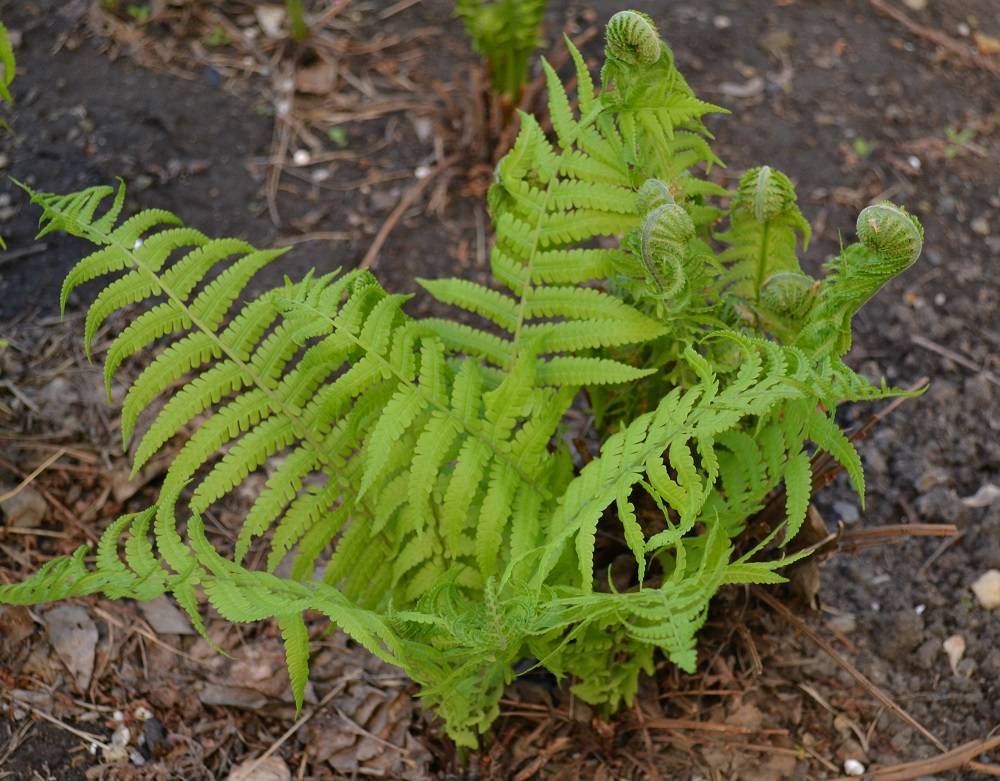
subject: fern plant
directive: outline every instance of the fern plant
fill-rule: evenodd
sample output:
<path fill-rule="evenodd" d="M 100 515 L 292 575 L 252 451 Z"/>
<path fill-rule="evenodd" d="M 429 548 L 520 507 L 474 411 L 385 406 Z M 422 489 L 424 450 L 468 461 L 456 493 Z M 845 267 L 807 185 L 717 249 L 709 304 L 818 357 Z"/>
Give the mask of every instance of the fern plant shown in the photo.
<path fill-rule="evenodd" d="M 486 61 L 493 89 L 516 105 L 527 77 L 529 60 L 540 41 L 540 29 L 546 6 L 546 0 L 456 0 L 455 11 L 461 19 L 474 50 Z"/>
<path fill-rule="evenodd" d="M 689 673 L 697 664 L 696 636 L 715 593 L 728 583 L 781 583 L 780 569 L 810 552 L 792 547 L 813 493 L 812 461 L 823 452 L 842 464 L 862 497 L 865 484 L 858 454 L 833 417 L 839 404 L 901 393 L 866 381 L 844 364 L 854 314 L 888 279 L 914 263 L 923 244 L 920 224 L 897 205 L 871 205 L 858 217 L 858 242 L 846 246 L 818 281 L 804 275 L 795 253 L 810 233 L 787 177 L 767 167 L 748 171 L 733 194 L 702 177 L 718 161 L 702 118 L 720 109 L 695 97 L 648 16 L 629 10 L 611 18 L 599 87 L 573 44 L 575 107 L 557 73 L 545 62 L 553 138 L 528 114 L 487 195 L 495 232 L 492 287 L 460 279 L 419 280 L 431 296 L 479 317 L 479 326 L 406 314 L 406 295 L 389 294 L 368 271 L 311 275 L 244 299 L 252 277 L 283 254 L 230 239 L 211 239 L 165 211 L 149 210 L 123 220 L 124 188 L 97 187 L 66 196 L 31 193 L 42 210 L 42 233 L 62 230 L 97 245 L 66 277 L 61 299 L 85 281 L 113 275 L 87 310 L 85 347 L 114 312 L 138 306 L 141 312 L 114 337 L 104 362 L 107 387 L 125 359 L 147 350 L 156 356 L 130 385 L 122 406 L 122 432 L 138 470 L 165 447 L 175 451 L 156 505 L 112 522 L 95 550 L 52 561 L 26 582 L 0 587 L 0 603 L 28 604 L 88 593 L 143 600 L 170 592 L 203 632 L 203 599 L 231 622 L 276 619 L 284 639 L 292 688 L 300 704 L 308 675 L 309 636 L 302 613 L 313 610 L 413 678 L 456 742 L 471 747 L 497 716 L 500 694 L 526 659 L 570 681 L 577 696 L 610 710 L 631 700 L 659 652 Z M 201 517 L 261 468 L 268 476 L 233 540 L 210 539 Z M 601 451 L 584 465 L 566 435 L 566 413 L 574 403 L 594 411 Z M 784 496 L 784 516 L 755 544 L 745 535 L 748 523 L 778 496 Z M 141 413 L 157 408 L 135 443 Z"/>

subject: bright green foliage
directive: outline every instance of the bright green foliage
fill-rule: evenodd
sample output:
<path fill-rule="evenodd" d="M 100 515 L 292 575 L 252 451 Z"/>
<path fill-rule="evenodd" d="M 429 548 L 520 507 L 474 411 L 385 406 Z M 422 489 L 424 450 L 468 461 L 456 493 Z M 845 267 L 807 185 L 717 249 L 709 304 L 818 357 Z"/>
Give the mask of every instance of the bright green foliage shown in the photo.
<path fill-rule="evenodd" d="M 305 13 L 304 0 L 286 0 L 286 10 L 288 17 L 291 36 L 293 40 L 301 42 L 310 36 L 310 30 L 305 17 Z"/>
<path fill-rule="evenodd" d="M 519 100 L 527 75 L 530 56 L 540 43 L 540 27 L 545 14 L 546 0 L 456 0 L 456 13 L 462 20 L 474 50 L 483 57 L 488 66 L 493 89 L 516 104 Z"/>
<path fill-rule="evenodd" d="M 0 22 L 0 66 L 2 66 L 2 73 L 0 73 L 0 99 L 9 103 L 13 103 L 13 99 L 9 88 L 15 76 L 16 64 L 12 43 L 6 27 Z"/>
<path fill-rule="evenodd" d="M 575 110 L 557 74 L 545 63 L 553 139 L 534 116 L 522 115 L 518 141 L 500 163 L 488 199 L 497 238 L 491 256 L 493 287 L 458 279 L 419 281 L 432 296 L 481 317 L 480 326 L 406 315 L 406 296 L 388 294 L 365 270 L 306 277 L 240 301 L 253 275 L 280 255 L 233 240 L 212 240 L 165 212 L 147 211 L 121 222 L 124 191 L 100 187 L 65 197 L 32 194 L 43 210 L 42 231 L 65 230 L 98 246 L 67 275 L 62 301 L 83 281 L 113 275 L 87 312 L 86 349 L 114 312 L 139 304 L 141 313 L 119 331 L 106 355 L 107 384 L 125 359 L 147 349 L 156 356 L 130 385 L 123 404 L 122 429 L 128 443 L 151 408 L 135 449 L 136 470 L 169 443 L 175 452 L 155 507 L 112 523 L 88 566 L 86 550 L 48 564 L 28 582 L 0 588 L 0 602 L 31 603 L 90 593 L 144 600 L 169 591 L 201 628 L 200 593 L 229 621 L 278 620 L 296 698 L 300 703 L 308 674 L 308 635 L 302 612 L 315 610 L 377 654 L 407 670 L 457 742 L 472 746 L 497 715 L 499 699 L 517 664 L 529 659 L 571 682 L 577 696 L 609 710 L 629 701 L 659 652 L 690 673 L 697 665 L 696 634 L 718 589 L 730 583 L 781 583 L 780 569 L 810 551 L 786 552 L 805 519 L 812 492 L 812 458 L 822 450 L 842 464 L 861 495 L 865 483 L 858 454 L 833 418 L 839 403 L 899 393 L 870 384 L 843 364 L 853 315 L 889 278 L 914 263 L 923 239 L 917 221 L 890 203 L 868 207 L 858 220 L 859 243 L 847 246 L 819 282 L 803 274 L 794 251 L 810 233 L 787 177 L 766 167 L 748 172 L 735 195 L 699 177 L 716 162 L 701 118 L 714 108 L 693 96 L 647 16 L 624 14 L 612 20 L 600 91 L 573 45 L 577 89 Z M 232 541 L 208 539 L 201 515 L 262 469 L 268 476 Z M 563 431 L 569 408 L 588 404 L 596 417 L 601 453 L 580 467 Z M 746 540 L 747 523 L 782 491 L 785 514 L 761 541 Z"/>

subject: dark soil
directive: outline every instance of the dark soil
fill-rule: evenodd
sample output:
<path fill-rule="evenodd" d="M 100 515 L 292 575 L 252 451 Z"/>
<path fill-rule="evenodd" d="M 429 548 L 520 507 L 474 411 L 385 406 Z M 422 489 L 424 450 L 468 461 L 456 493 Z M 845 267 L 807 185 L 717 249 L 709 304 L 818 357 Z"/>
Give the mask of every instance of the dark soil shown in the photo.
<path fill-rule="evenodd" d="M 955 523 L 962 532 L 956 540 L 914 540 L 828 561 L 822 575 L 822 614 L 809 619 L 856 665 L 950 748 L 1000 728 L 1000 618 L 977 604 L 969 585 L 985 571 L 1000 567 L 1000 500 L 981 506 L 966 500 L 989 484 L 1000 485 L 1000 342 L 997 269 L 1000 240 L 1000 80 L 876 13 L 865 0 L 657 2 L 645 2 L 698 94 L 733 111 L 711 121 L 729 185 L 749 166 L 767 162 L 791 175 L 816 234 L 807 256 L 814 269 L 853 236 L 856 213 L 872 200 L 888 197 L 917 213 L 927 230 L 921 263 L 882 292 L 858 317 L 852 363 L 866 373 L 904 386 L 928 376 L 932 389 L 888 418 L 862 446 L 869 486 L 865 508 L 840 481 L 816 503 L 827 523 L 855 527 L 902 523 Z M 414 86 L 414 108 L 346 124 L 349 156 L 332 163 L 330 179 L 286 176 L 278 195 L 279 227 L 270 221 L 265 196 L 266 161 L 271 146 L 274 98 L 267 79 L 242 83 L 201 67 L 187 80 L 105 56 L 86 32 L 82 4 L 48 0 L 0 1 L 0 18 L 21 35 L 15 109 L 6 112 L 14 132 L 0 139 L 6 173 L 46 191 L 62 192 L 123 177 L 129 182 L 131 208 L 164 207 L 211 234 L 236 234 L 262 244 L 325 232 L 338 236 L 298 245 L 283 273 L 355 265 L 412 180 L 412 171 L 435 160 L 434 137 L 454 141 L 461 133 L 460 113 L 442 108 L 437 81 L 460 107 L 469 59 L 447 1 L 425 0 L 384 22 L 385 35 L 400 37 L 400 73 Z M 688 686 L 667 669 L 651 692 L 669 718 L 709 718 L 784 730 L 840 768 L 844 758 L 884 764 L 931 756 L 937 749 L 884 710 L 815 648 L 754 607 L 739 621 L 753 624 L 757 647 L 733 642 Z M 400 221 L 382 249 L 376 269 L 388 288 L 411 291 L 414 276 L 485 272 L 484 211 L 468 173 L 477 161 L 470 160 L 445 183 L 450 196 L 443 205 L 426 194 Z M 621 759 L 643 742 L 633 727 L 627 740 L 571 706 L 568 724 L 548 730 L 511 716 L 497 724 L 498 743 L 472 762 L 470 776 L 512 778 L 551 745 L 559 728 L 575 740 L 538 764 L 539 777 L 555 777 L 563 766 L 583 777 L 631 777 L 651 777 L 643 765 Z M 62 277 L 80 252 L 79 242 L 53 236 L 32 240 L 36 213 L 6 180 L 0 184 L 0 229 L 9 249 L 0 255 L 0 321 L 10 327 L 54 313 Z M 666 778 L 702 777 L 690 767 L 711 768 L 718 778 L 831 777 L 830 767 L 804 760 L 779 767 L 759 754 L 706 747 L 690 736 L 655 745 Z M 0 777 L 77 779 L 80 741 L 38 721 L 25 741 L 0 768 Z M 965 31 L 1000 37 L 1000 10 L 994 0 L 930 0 L 925 11 L 906 10 L 914 21 L 975 47 Z M 565 26 L 574 33 L 624 6 L 602 1 L 551 4 L 548 39 Z M 746 688 L 738 706 L 695 695 L 674 699 L 677 688 L 735 687 L 737 678 Z M 746 598 L 740 593 L 721 605 L 712 635 L 741 637 L 727 612 Z M 942 643 L 957 634 L 966 644 L 953 671 Z M 381 5 L 355 3 L 349 20 L 365 23 Z M 0 722 L 0 755 L 17 724 Z M 289 723 L 276 720 L 259 732 L 276 737 Z M 871 409 L 845 410 L 844 423 L 860 421 Z M 441 768 L 449 759 L 433 738 L 427 738 Z M 937 778 L 979 778 L 975 771 L 952 771 Z M 528 686 L 525 701 L 549 701 Z M 764 663 L 763 675 L 753 675 L 757 654 Z"/>

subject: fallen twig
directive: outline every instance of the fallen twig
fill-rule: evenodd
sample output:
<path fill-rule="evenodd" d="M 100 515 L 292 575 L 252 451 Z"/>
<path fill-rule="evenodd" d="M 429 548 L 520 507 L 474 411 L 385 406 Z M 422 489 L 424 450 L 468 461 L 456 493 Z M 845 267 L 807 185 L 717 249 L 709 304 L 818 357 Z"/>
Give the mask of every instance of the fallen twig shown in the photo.
<path fill-rule="evenodd" d="M 318 231 L 297 236 L 291 236 L 278 239 L 275 243 L 278 247 L 293 246 L 304 243 L 315 242 L 327 242 L 346 241 L 352 238 L 351 234 L 346 231 Z"/>
<path fill-rule="evenodd" d="M 101 736 L 79 730 L 56 718 L 8 692 L 0 691 L 0 693 L 7 697 L 19 706 L 26 708 L 33 713 L 63 730 L 77 737 L 96 745 L 101 748 L 107 750 L 112 747 L 101 740 Z"/>
<path fill-rule="evenodd" d="M 959 536 L 959 530 L 954 524 L 896 524 L 864 529 L 847 530 L 838 536 L 833 546 L 837 551 L 853 554 L 870 547 L 901 542 L 912 537 L 948 537 L 953 538 Z"/>
<path fill-rule="evenodd" d="M 965 64 L 985 70 L 995 76 L 1000 77 L 1000 63 L 995 59 L 981 54 L 964 44 L 939 30 L 920 25 L 911 19 L 902 11 L 883 0 L 868 0 L 873 8 L 878 12 L 898 22 L 913 34 L 925 39 L 953 53 Z"/>
<path fill-rule="evenodd" d="M 1000 378 L 968 358 L 920 335 L 915 334 L 911 336 L 911 342 L 923 348 L 942 356 L 955 363 L 977 373 L 982 372 L 988 381 L 996 385 L 1000 385 Z"/>
<path fill-rule="evenodd" d="M 917 578 L 925 577 L 930 568 L 936 560 L 961 538 L 964 533 L 960 533 L 943 541 L 938 547 L 925 561 L 917 572 Z"/>
<path fill-rule="evenodd" d="M 423 1 L 421 0 L 399 0 L 399 1 L 380 12 L 378 18 L 383 21 Z"/>
<path fill-rule="evenodd" d="M 974 741 L 931 758 L 872 770 L 864 774 L 863 778 L 881 781 L 906 781 L 972 765 L 975 758 L 1000 746 L 1000 735 L 983 740 Z M 995 766 L 976 763 L 978 772 L 995 775 L 1000 769 Z M 833 780 L 835 781 L 853 781 L 857 777 L 845 776 Z"/>
<path fill-rule="evenodd" d="M 247 767 L 242 771 L 244 778 L 250 778 L 255 770 L 268 758 L 274 754 L 285 742 L 294 735 L 321 710 L 343 691 L 348 681 L 344 679 L 339 682 L 337 686 L 330 690 L 316 706 L 302 716 L 295 722 L 277 739 L 272 743 L 270 747 Z"/>
<path fill-rule="evenodd" d="M 382 225 L 361 262 L 358 268 L 369 268 L 373 266 L 387 238 L 408 209 L 412 206 L 423 193 L 434 179 L 458 160 L 459 156 L 455 155 L 446 159 L 420 179 L 405 193 Z"/>
<path fill-rule="evenodd" d="M 766 734 L 788 736 L 788 729 L 754 729 L 742 726 L 716 722 L 702 721 L 688 719 L 660 718 L 658 719 L 650 719 L 645 722 L 645 728 L 653 730 L 673 730 L 700 731 L 722 733 L 732 735 L 752 735 L 757 734 L 762 735 Z"/>
<path fill-rule="evenodd" d="M 3 494 L 0 494 L 0 504 L 16 496 L 50 466 L 66 453 L 65 448 L 60 448 L 58 451 L 48 458 L 23 479 L 15 488 Z"/>
<path fill-rule="evenodd" d="M 28 257 L 45 252 L 48 248 L 47 244 L 43 242 L 11 250 L 0 254 L 0 266 L 10 263 L 23 258 Z"/>
<path fill-rule="evenodd" d="M 752 593 L 767 604 L 789 622 L 795 630 L 809 638 L 835 662 L 847 672 L 876 699 L 903 721 L 918 731 L 934 745 L 942 751 L 947 751 L 946 746 L 934 735 L 894 701 L 880 688 L 833 648 L 833 646 L 771 594 L 757 586 L 752 586 Z"/>
<path fill-rule="evenodd" d="M 293 79 L 289 77 L 278 83 L 286 88 L 277 90 L 278 96 L 276 105 L 277 113 L 270 156 L 270 168 L 266 189 L 266 198 L 269 214 L 274 225 L 281 226 L 281 220 L 277 205 L 277 194 L 291 139 L 291 116 L 294 98 Z"/>

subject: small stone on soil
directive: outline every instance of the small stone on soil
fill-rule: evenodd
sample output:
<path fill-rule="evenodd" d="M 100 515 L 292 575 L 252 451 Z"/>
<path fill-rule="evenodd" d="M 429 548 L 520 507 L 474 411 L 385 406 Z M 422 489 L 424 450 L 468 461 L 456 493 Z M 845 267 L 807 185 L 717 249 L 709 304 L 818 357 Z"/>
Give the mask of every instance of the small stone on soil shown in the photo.
<path fill-rule="evenodd" d="M 934 666 L 934 662 L 941 650 L 941 642 L 935 638 L 931 638 L 922 643 L 914 655 L 917 666 L 924 670 L 929 670 Z"/>
<path fill-rule="evenodd" d="M 173 604 L 164 594 L 149 602 L 140 602 L 139 608 L 154 631 L 159 635 L 194 635 L 195 633 L 186 615 Z"/>
<path fill-rule="evenodd" d="M 94 668 L 98 631 L 96 625 L 84 608 L 76 605 L 59 605 L 46 612 L 43 617 L 47 629 L 50 642 L 54 650 L 73 677 L 79 691 L 84 692 L 88 689 Z"/>
<path fill-rule="evenodd" d="M 271 756 L 257 763 L 257 759 L 249 759 L 234 767 L 228 776 L 226 781 L 290 781 L 291 773 L 286 763 L 279 757 Z"/>
<path fill-rule="evenodd" d="M 966 649 L 966 643 L 964 637 L 957 634 L 951 636 L 943 642 L 943 649 L 948 657 L 952 672 L 958 674 L 958 666 Z"/>
<path fill-rule="evenodd" d="M 857 623 L 855 616 L 850 613 L 846 613 L 835 616 L 826 623 L 831 629 L 845 635 L 853 633 L 856 629 Z"/>
<path fill-rule="evenodd" d="M 857 507 L 854 503 L 843 501 L 837 501 L 833 503 L 834 513 L 846 524 L 851 525 L 857 523 L 860 519 L 859 511 Z"/>
<path fill-rule="evenodd" d="M 266 36 L 273 39 L 278 39 L 284 37 L 284 32 L 283 28 L 286 14 L 285 9 L 278 5 L 262 5 L 255 8 L 255 13 L 259 26 Z"/>
<path fill-rule="evenodd" d="M 923 618 L 912 610 L 902 610 L 884 617 L 884 631 L 879 636 L 879 650 L 882 656 L 888 660 L 896 660 L 907 655 L 920 645 L 924 638 L 924 623 Z"/>
<path fill-rule="evenodd" d="M 988 220 L 983 215 L 974 219 L 970 223 L 970 227 L 974 233 L 982 236 L 986 236 L 990 234 L 990 226 Z"/>
<path fill-rule="evenodd" d="M 962 499 L 963 504 L 967 507 L 974 508 L 988 507 L 1000 498 L 1000 488 L 990 482 L 978 488 L 980 489 L 973 495 Z"/>
<path fill-rule="evenodd" d="M 37 527 L 44 519 L 47 509 L 47 504 L 43 497 L 29 485 L 23 488 L 16 494 L 0 504 L 0 508 L 8 526 L 12 527 L 31 528 Z"/>
<path fill-rule="evenodd" d="M 991 569 L 978 578 L 972 585 L 972 589 L 981 606 L 988 610 L 990 610 L 1000 607 L 1000 570 Z"/>

